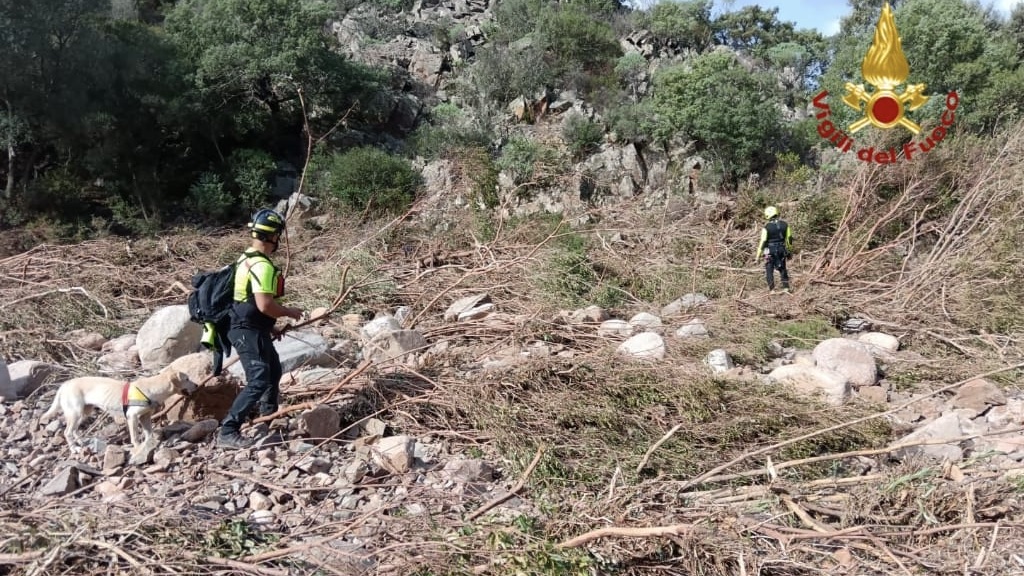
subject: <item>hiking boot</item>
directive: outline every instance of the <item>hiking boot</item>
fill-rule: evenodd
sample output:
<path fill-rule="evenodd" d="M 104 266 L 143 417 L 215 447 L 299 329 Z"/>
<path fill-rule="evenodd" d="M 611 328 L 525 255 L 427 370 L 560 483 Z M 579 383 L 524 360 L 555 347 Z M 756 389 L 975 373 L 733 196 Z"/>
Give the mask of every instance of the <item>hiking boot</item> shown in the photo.
<path fill-rule="evenodd" d="M 241 436 L 241 434 L 237 432 L 231 433 L 222 433 L 217 436 L 216 446 L 221 448 L 238 449 L 246 449 L 252 446 L 252 442 L 251 441 Z"/>
<path fill-rule="evenodd" d="M 270 434 L 270 427 L 266 422 L 254 425 L 254 432 L 253 434 L 256 439 L 262 438 Z"/>
<path fill-rule="evenodd" d="M 260 448 L 279 445 L 284 443 L 285 441 L 280 432 L 276 431 L 273 431 L 257 439 L 254 445 L 255 448 Z"/>

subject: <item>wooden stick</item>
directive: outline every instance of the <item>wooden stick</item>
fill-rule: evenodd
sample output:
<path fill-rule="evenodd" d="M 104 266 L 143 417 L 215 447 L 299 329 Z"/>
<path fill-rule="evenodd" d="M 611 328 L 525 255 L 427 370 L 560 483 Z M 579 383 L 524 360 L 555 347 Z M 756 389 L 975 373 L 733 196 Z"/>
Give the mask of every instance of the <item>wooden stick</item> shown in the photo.
<path fill-rule="evenodd" d="M 636 469 L 636 474 L 639 474 L 646 465 L 650 457 L 654 451 L 670 438 L 673 434 L 679 430 L 682 425 L 681 423 L 676 425 L 665 434 L 665 435 L 649 448 L 641 460 Z"/>
<path fill-rule="evenodd" d="M 118 547 L 112 544 L 98 540 L 88 539 L 80 539 L 78 542 L 107 550 L 119 557 L 127 561 L 132 567 L 135 573 L 142 573 L 151 574 L 152 571 L 144 567 L 134 558 Z"/>
<path fill-rule="evenodd" d="M 20 564 L 36 560 L 40 558 L 45 554 L 46 550 L 37 550 L 33 551 L 15 554 L 11 553 L 6 553 L 0 554 L 0 565 L 9 564 Z"/>
<path fill-rule="evenodd" d="M 101 302 L 82 287 L 75 287 L 54 289 L 20 298 L 7 303 L 0 306 L 0 310 L 10 307 L 21 302 L 46 296 L 51 294 L 62 293 L 78 293 L 85 296 L 97 304 L 103 311 L 104 318 L 110 318 L 108 310 Z"/>
<path fill-rule="evenodd" d="M 472 513 L 467 517 L 467 521 L 472 521 L 494 507 L 514 497 L 523 486 L 538 464 L 545 450 L 545 446 L 541 446 L 536 453 L 532 461 L 524 472 L 519 481 L 507 493 L 492 500 L 481 507 Z"/>
<path fill-rule="evenodd" d="M 789 495 L 784 495 L 782 499 L 787 508 L 797 516 L 806 525 L 817 532 L 828 533 L 835 531 L 827 527 L 818 522 L 811 517 L 808 512 L 801 507 Z"/>
<path fill-rule="evenodd" d="M 686 534 L 694 527 L 689 524 L 679 524 L 677 525 L 641 528 L 621 527 L 607 527 L 594 530 L 562 542 L 556 545 L 557 548 L 573 548 L 604 537 L 623 537 L 640 538 Z"/>
<path fill-rule="evenodd" d="M 223 566 L 262 576 L 288 576 L 290 573 L 286 570 L 281 570 L 261 567 L 257 565 L 229 559 L 211 556 L 203 557 L 203 560 L 211 564 Z"/>

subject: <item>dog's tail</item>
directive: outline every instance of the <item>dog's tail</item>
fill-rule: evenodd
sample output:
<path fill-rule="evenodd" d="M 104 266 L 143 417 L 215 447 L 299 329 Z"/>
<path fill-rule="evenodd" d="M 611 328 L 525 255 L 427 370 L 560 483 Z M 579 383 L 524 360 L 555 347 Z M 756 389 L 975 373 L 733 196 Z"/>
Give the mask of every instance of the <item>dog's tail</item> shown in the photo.
<path fill-rule="evenodd" d="M 51 407 L 40 417 L 40 421 L 47 421 L 57 413 L 60 405 L 60 398 L 63 386 L 57 388 Z"/>

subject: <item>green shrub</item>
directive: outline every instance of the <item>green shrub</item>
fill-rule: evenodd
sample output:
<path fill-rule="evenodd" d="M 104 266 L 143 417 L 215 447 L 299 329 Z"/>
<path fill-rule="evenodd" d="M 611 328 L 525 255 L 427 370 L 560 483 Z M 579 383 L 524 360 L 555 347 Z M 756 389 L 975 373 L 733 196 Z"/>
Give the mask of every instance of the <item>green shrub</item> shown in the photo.
<path fill-rule="evenodd" d="M 653 113 L 649 100 L 636 104 L 626 104 L 611 109 L 605 116 L 609 126 L 609 130 L 615 134 L 618 140 L 636 143 L 645 143 L 651 141 L 654 132 Z"/>
<path fill-rule="evenodd" d="M 612 64 L 621 54 L 621 49 L 610 25 L 597 19 L 576 4 L 560 4 L 558 8 L 548 8 L 538 24 L 537 31 L 543 39 L 556 71 L 557 76 L 561 77 L 572 71 L 581 70 L 589 72 L 604 67 L 610 68 Z"/>
<path fill-rule="evenodd" d="M 567 117 L 563 126 L 562 135 L 574 158 L 581 159 L 599 147 L 604 137 L 603 127 L 578 113 L 572 113 Z"/>
<path fill-rule="evenodd" d="M 487 209 L 494 209 L 499 205 L 500 201 L 497 190 L 499 169 L 487 149 L 480 146 L 466 149 L 462 157 L 466 171 L 473 185 L 473 193 Z"/>
<path fill-rule="evenodd" d="M 634 101 L 639 99 L 638 88 L 647 76 L 648 65 L 645 57 L 637 52 L 629 52 L 619 58 L 615 66 L 614 71 L 623 85 L 628 88 Z"/>
<path fill-rule="evenodd" d="M 577 234 L 570 234 L 560 238 L 558 250 L 552 257 L 548 268 L 542 280 L 542 287 L 546 293 L 552 296 L 559 305 L 574 306 L 587 305 L 591 292 L 598 283 L 598 276 L 587 254 L 585 239 Z"/>
<path fill-rule="evenodd" d="M 550 81 L 552 75 L 543 55 L 543 49 L 539 42 L 529 41 L 520 46 L 496 46 L 482 47 L 477 53 L 476 58 L 466 82 L 461 85 L 466 98 L 482 97 L 487 101 L 505 105 L 520 95 L 530 96 L 536 93 Z"/>
<path fill-rule="evenodd" d="M 534 175 L 536 162 L 541 158 L 541 146 L 535 142 L 521 137 L 513 137 L 505 146 L 497 163 L 498 168 L 508 174 L 517 185 L 531 181 Z"/>
<path fill-rule="evenodd" d="M 429 121 L 420 125 L 410 137 L 409 142 L 412 153 L 430 160 L 443 157 L 451 157 L 459 155 L 461 151 L 468 147 L 488 145 L 491 136 L 468 119 L 460 108 L 450 103 L 442 103 L 434 108 L 429 115 Z"/>
<path fill-rule="evenodd" d="M 236 189 L 242 205 L 251 212 L 257 207 L 264 204 L 269 190 L 270 179 L 276 170 L 276 165 L 271 156 L 262 150 L 250 149 L 240 149 L 234 151 L 228 158 L 231 179 Z"/>
<path fill-rule="evenodd" d="M 330 191 L 345 205 L 353 210 L 375 214 L 396 214 L 407 210 L 415 198 L 416 189 L 420 184 L 420 176 L 406 160 L 373 147 L 360 147 L 333 156 L 328 165 Z"/>
<path fill-rule="evenodd" d="M 779 325 L 779 330 L 783 336 L 780 343 L 784 346 L 806 349 L 812 348 L 825 339 L 839 336 L 838 330 L 826 319 L 819 317 L 811 317 L 806 319 L 784 322 Z"/>
<path fill-rule="evenodd" d="M 223 219 L 230 215 L 237 202 L 225 188 L 220 176 L 213 172 L 203 172 L 191 186 L 189 192 L 189 199 L 199 214 L 218 220 Z"/>
<path fill-rule="evenodd" d="M 513 42 L 527 35 L 535 29 L 538 17 L 542 12 L 543 1 L 539 0 L 506 0 L 496 3 L 494 10 L 494 19 L 498 27 L 490 36 L 497 44 Z"/>

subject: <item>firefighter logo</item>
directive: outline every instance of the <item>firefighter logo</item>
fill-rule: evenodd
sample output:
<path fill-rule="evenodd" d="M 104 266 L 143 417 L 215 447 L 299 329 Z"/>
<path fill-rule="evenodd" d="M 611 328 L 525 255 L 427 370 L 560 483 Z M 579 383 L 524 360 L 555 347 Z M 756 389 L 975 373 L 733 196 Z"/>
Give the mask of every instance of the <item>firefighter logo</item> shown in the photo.
<path fill-rule="evenodd" d="M 848 131 L 853 134 L 870 124 L 884 130 L 900 125 L 916 135 L 921 131 L 920 126 L 905 115 L 907 111 L 914 111 L 930 99 L 924 95 L 925 84 L 910 84 L 901 93 L 895 90 L 908 78 L 909 66 L 901 46 L 901 42 L 890 6 L 886 1 L 877 23 L 872 44 L 862 63 L 862 77 L 877 90 L 870 92 L 864 89 L 864 85 L 847 82 L 845 86 L 846 92 L 842 100 L 848 106 L 863 113 L 863 117 L 850 124 Z"/>

